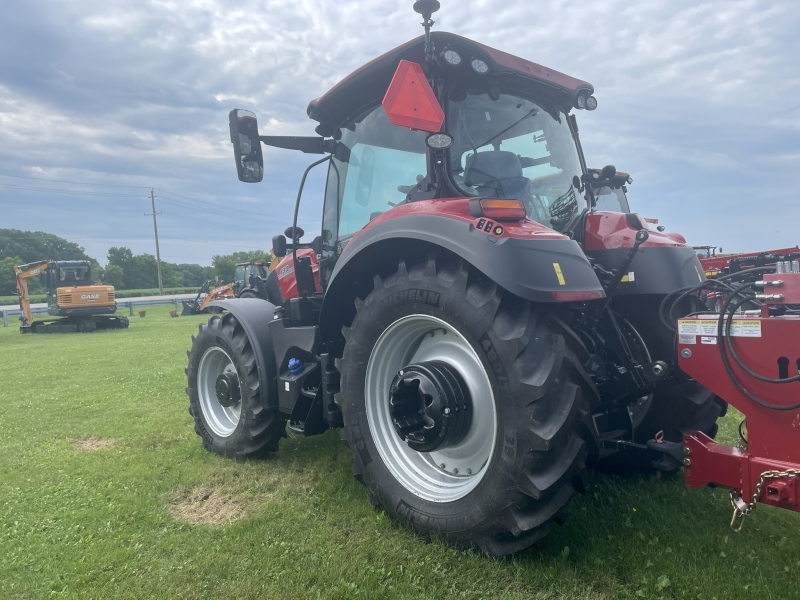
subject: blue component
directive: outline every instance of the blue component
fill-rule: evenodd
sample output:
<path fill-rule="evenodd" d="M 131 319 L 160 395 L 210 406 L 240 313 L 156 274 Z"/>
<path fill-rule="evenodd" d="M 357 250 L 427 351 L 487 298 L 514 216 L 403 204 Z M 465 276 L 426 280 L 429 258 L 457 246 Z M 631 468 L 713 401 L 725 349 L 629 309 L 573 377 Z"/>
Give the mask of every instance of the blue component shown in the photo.
<path fill-rule="evenodd" d="M 296 358 L 291 358 L 288 364 L 289 369 L 293 375 L 297 375 L 302 372 L 304 367 L 302 362 Z"/>

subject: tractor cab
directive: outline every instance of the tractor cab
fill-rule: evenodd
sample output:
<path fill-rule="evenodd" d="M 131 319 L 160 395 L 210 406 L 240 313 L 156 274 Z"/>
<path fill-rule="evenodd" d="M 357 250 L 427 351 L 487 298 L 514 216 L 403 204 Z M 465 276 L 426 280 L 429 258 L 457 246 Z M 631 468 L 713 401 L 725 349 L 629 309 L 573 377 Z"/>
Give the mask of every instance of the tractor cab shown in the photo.
<path fill-rule="evenodd" d="M 594 210 L 599 211 L 630 213 L 630 207 L 627 196 L 627 185 L 632 184 L 632 177 L 627 173 L 616 171 L 611 165 L 602 169 L 592 168 L 588 169 L 589 182 L 592 192 Z"/>
<path fill-rule="evenodd" d="M 235 265 L 233 288 L 234 293 L 236 297 L 257 297 L 257 278 L 266 279 L 268 275 L 268 264 L 260 262 L 249 262 L 245 263 L 239 263 Z"/>
<path fill-rule="evenodd" d="M 595 109 L 597 104 L 591 84 L 450 33 L 434 32 L 408 42 L 365 65 L 308 105 L 307 111 L 320 137 L 259 136 L 256 115 L 244 110 L 230 111 L 230 128 L 238 174 L 244 182 L 260 182 L 264 166 L 259 143 L 331 156 L 318 162 L 328 165 L 321 234 L 315 243 L 300 244 L 299 239 L 273 240 L 273 246 L 306 250 L 320 287 L 308 286 L 310 296 L 326 288 L 346 247 L 386 213 L 428 200 L 465 199 L 501 201 L 498 206 L 535 223 L 540 230 L 566 233 L 577 216 L 589 207 L 590 187 L 572 109 Z M 300 272 L 295 251 L 286 255 L 291 264 L 278 266 L 276 279 L 289 270 Z"/>

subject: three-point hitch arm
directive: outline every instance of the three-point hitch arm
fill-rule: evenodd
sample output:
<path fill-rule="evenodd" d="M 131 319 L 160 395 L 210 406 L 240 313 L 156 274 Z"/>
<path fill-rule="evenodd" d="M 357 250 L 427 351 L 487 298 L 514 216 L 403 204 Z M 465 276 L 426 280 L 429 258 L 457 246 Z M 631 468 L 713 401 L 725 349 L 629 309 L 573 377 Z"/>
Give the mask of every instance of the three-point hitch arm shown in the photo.
<path fill-rule="evenodd" d="M 16 285 L 18 293 L 20 297 L 20 307 L 23 313 L 22 320 L 22 326 L 29 326 L 32 322 L 32 317 L 28 290 L 27 279 L 40 275 L 45 272 L 47 265 L 53 261 L 50 260 L 43 260 L 19 266 L 15 266 Z"/>

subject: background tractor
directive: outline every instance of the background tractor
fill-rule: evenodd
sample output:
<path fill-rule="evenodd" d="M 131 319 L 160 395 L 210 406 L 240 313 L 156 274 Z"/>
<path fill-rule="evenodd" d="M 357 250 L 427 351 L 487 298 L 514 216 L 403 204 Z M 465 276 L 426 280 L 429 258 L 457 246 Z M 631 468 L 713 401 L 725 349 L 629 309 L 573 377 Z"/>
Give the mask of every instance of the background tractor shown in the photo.
<path fill-rule="evenodd" d="M 233 286 L 234 295 L 238 298 L 256 298 L 261 297 L 258 284 L 259 280 L 266 280 L 269 272 L 269 263 L 252 261 L 245 263 L 237 263 L 235 266 Z"/>
<path fill-rule="evenodd" d="M 698 257 L 679 235 L 648 230 L 647 223 L 618 202 L 611 212 L 598 203 L 581 147 L 575 111 L 597 108 L 591 84 L 447 32 L 430 32 L 436 0 L 420 0 L 413 6 L 424 18 L 425 34 L 366 64 L 307 106 L 318 137 L 260 136 L 255 114 L 235 108 L 228 118 L 239 180 L 257 184 L 265 174 L 261 144 L 321 155 L 303 174 L 292 226 L 272 241 L 280 261 L 265 280 L 266 301 L 251 299 L 211 303 L 230 311 L 207 321 L 193 338 L 187 371 L 190 414 L 206 449 L 237 459 L 276 452 L 287 426 L 306 436 L 338 427 L 353 456 L 353 475 L 368 488 L 371 503 L 424 536 L 437 535 L 458 546 L 476 546 L 492 556 L 516 552 L 540 540 L 563 515 L 570 497 L 585 490 L 588 465 L 644 465 L 675 471 L 683 459 L 673 446 L 695 430 L 712 439 L 727 404 L 677 368 L 675 329 L 660 318 L 663 303 L 671 297 L 670 311 L 681 317 L 697 307 L 691 296 L 674 295 L 706 283 Z M 328 168 L 321 230 L 308 243 L 296 222 L 308 170 L 323 163 Z"/>
<path fill-rule="evenodd" d="M 59 261 L 43 260 L 15 267 L 16 284 L 22 311 L 20 333 L 49 333 L 88 332 L 96 329 L 127 328 L 129 323 L 126 316 L 112 316 L 116 311 L 115 291 L 113 286 L 92 282 L 90 261 Z M 47 292 L 48 314 L 61 318 L 34 321 L 32 316 L 27 281 L 30 277 L 39 277 L 43 282 Z"/>

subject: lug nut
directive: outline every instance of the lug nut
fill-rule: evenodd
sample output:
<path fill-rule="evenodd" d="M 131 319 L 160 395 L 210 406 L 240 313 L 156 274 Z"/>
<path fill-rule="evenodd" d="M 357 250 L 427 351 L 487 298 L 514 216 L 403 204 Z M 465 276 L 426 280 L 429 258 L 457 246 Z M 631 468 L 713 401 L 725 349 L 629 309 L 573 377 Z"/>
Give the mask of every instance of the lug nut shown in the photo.
<path fill-rule="evenodd" d="M 689 456 L 687 455 L 691 455 L 692 452 L 690 448 L 686 447 L 684 447 L 683 450 L 683 454 Z"/>
<path fill-rule="evenodd" d="M 692 462 L 690 458 L 684 458 L 683 461 L 683 465 L 688 467 L 692 465 Z"/>

